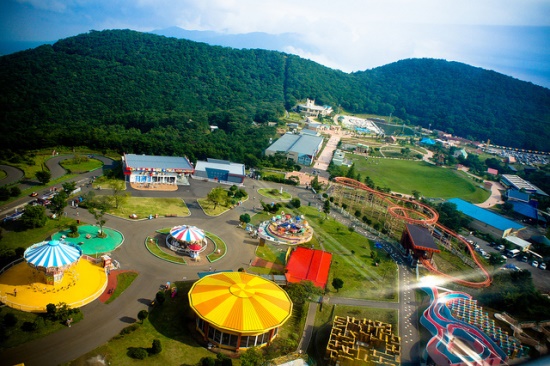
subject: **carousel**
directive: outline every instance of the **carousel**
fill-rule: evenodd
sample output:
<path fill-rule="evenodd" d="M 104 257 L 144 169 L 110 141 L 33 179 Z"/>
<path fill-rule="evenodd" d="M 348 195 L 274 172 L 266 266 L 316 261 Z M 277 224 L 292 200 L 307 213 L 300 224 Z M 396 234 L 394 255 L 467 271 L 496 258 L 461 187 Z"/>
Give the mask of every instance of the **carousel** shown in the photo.
<path fill-rule="evenodd" d="M 105 290 L 107 286 L 107 276 L 104 268 L 93 259 L 82 254 L 82 250 L 79 246 L 70 244 L 61 240 L 51 240 L 38 243 L 31 246 L 25 251 L 22 259 L 11 264 L 0 273 L 0 301 L 9 307 L 28 312 L 45 312 L 48 304 L 57 304 L 62 302 L 71 308 L 84 306 L 98 298 Z"/>
<path fill-rule="evenodd" d="M 206 250 L 207 244 L 207 239 L 204 230 L 200 229 L 195 226 L 181 225 L 172 228 L 166 238 L 166 246 L 173 251 L 179 254 L 183 254 L 188 255 L 192 258 L 197 259 L 202 251 Z"/>
<path fill-rule="evenodd" d="M 55 285 L 62 282 L 65 272 L 77 264 L 82 254 L 82 249 L 76 246 L 66 244 L 58 240 L 52 240 L 33 245 L 24 251 L 24 258 L 29 266 L 36 269 L 44 275 L 46 284 L 51 285 Z"/>

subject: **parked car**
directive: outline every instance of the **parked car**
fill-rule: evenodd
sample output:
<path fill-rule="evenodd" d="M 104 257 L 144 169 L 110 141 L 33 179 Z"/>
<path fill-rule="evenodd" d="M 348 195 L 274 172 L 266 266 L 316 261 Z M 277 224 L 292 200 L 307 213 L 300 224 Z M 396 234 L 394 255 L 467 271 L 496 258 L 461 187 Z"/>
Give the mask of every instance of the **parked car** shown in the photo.
<path fill-rule="evenodd" d="M 495 248 L 499 251 L 503 251 L 505 248 L 505 246 L 504 245 L 500 245 Z"/>
<path fill-rule="evenodd" d="M 528 262 L 528 257 L 527 256 L 523 256 L 521 259 L 522 262 Z"/>
<path fill-rule="evenodd" d="M 485 253 L 481 255 L 486 259 L 490 259 L 490 257 L 491 257 L 489 253 Z"/>
<path fill-rule="evenodd" d="M 537 262 L 536 260 L 532 262 L 531 265 L 536 268 L 539 266 L 538 260 Z"/>
<path fill-rule="evenodd" d="M 546 270 L 546 263 L 542 262 L 544 263 L 540 263 L 539 266 L 539 268 L 543 270 Z"/>
<path fill-rule="evenodd" d="M 38 193 L 37 192 L 33 192 L 28 196 L 33 197 L 39 196 L 38 195 Z"/>

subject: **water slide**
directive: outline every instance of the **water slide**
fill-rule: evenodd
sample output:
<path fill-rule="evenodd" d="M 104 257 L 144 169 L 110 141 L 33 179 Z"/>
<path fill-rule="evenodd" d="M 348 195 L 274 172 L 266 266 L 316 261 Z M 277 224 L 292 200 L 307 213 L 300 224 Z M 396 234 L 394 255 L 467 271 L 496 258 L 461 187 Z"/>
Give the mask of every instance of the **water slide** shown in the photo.
<path fill-rule="evenodd" d="M 387 212 L 395 218 L 410 224 L 425 225 L 431 225 L 461 242 L 468 250 L 474 263 L 478 266 L 484 277 L 483 281 L 469 281 L 446 274 L 436 269 L 429 260 L 424 259 L 420 259 L 421 262 L 427 269 L 436 274 L 446 278 L 453 282 L 467 287 L 478 288 L 488 287 L 492 281 L 491 276 L 479 261 L 472 246 L 459 235 L 453 231 L 438 223 L 439 215 L 434 209 L 427 205 L 414 201 L 416 208 L 400 206 L 399 203 L 411 202 L 406 198 L 397 197 L 390 194 L 375 190 L 356 180 L 344 177 L 337 177 L 333 180 L 340 184 L 351 188 L 363 190 L 373 194 L 382 199 L 388 205 Z"/>
<path fill-rule="evenodd" d="M 488 336 L 478 328 L 453 317 L 446 303 L 461 298 L 470 300 L 471 296 L 465 293 L 451 291 L 440 294 L 437 287 L 423 287 L 422 289 L 430 296 L 431 304 L 424 312 L 420 320 L 421 324 L 427 328 L 433 335 L 426 347 L 428 354 L 437 365 L 499 365 L 508 360 L 507 356 L 501 348 Z"/>

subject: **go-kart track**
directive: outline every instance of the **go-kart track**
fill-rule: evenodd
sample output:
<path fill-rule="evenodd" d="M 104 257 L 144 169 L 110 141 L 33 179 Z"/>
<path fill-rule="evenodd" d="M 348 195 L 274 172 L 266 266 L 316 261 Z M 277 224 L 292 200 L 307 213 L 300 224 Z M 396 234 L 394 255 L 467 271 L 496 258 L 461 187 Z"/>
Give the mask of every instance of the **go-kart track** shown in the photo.
<path fill-rule="evenodd" d="M 387 211 L 391 217 L 403 223 L 413 224 L 433 227 L 445 233 L 448 237 L 452 237 L 464 245 L 468 250 L 472 259 L 484 276 L 484 280 L 478 282 L 470 281 L 455 277 L 437 270 L 428 259 L 421 258 L 420 261 L 428 270 L 453 282 L 467 287 L 478 288 L 488 287 L 492 281 L 490 275 L 477 258 L 471 245 L 459 235 L 453 231 L 438 223 L 439 215 L 433 208 L 419 202 L 415 201 L 413 207 L 405 207 L 405 203 L 411 203 L 409 199 L 399 197 L 386 193 L 375 190 L 356 180 L 344 177 L 337 177 L 333 180 L 339 184 L 353 189 L 365 191 L 377 197 L 386 207 Z"/>
<path fill-rule="evenodd" d="M 430 296 L 431 304 L 424 312 L 420 322 L 434 335 L 428 342 L 426 349 L 429 355 L 437 365 L 498 365 L 508 360 L 508 356 L 490 337 L 476 327 L 453 317 L 447 304 L 460 299 L 468 299 L 472 297 L 466 293 L 450 291 L 440 294 L 437 287 L 421 287 Z"/>

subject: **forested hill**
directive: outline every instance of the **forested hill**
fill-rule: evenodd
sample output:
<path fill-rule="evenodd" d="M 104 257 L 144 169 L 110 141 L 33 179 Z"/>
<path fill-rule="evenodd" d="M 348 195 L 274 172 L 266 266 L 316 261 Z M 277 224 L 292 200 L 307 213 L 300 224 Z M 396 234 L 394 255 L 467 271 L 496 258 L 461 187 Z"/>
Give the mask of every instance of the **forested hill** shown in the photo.
<path fill-rule="evenodd" d="M 400 61 L 371 70 L 355 74 L 376 93 L 380 100 L 391 105 L 395 108 L 394 114 L 407 120 L 412 124 L 425 126 L 428 122 L 432 127 L 464 137 L 470 137 L 483 141 L 489 139 L 496 144 L 549 151 L 550 123 L 550 90 L 530 83 L 524 82 L 496 72 L 473 67 L 462 63 L 431 59 L 410 59 Z"/>
<path fill-rule="evenodd" d="M 275 131 L 263 122 L 278 120 L 286 110 L 305 98 L 314 98 L 318 104 L 337 106 L 354 113 L 361 112 L 398 116 L 413 124 L 453 131 L 457 134 L 508 145 L 550 151 L 550 90 L 492 72 L 457 63 L 428 59 L 406 60 L 364 72 L 348 74 L 284 53 L 261 50 L 238 50 L 126 30 L 114 30 L 88 33 L 0 58 L 0 141 L 3 151 L 57 146 L 87 146 L 100 149 L 112 148 L 120 151 L 151 154 L 186 155 L 193 160 L 209 157 L 225 158 L 253 165 Z M 210 125 L 219 126 L 218 130 L 210 131 Z"/>

